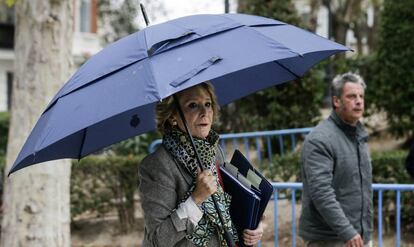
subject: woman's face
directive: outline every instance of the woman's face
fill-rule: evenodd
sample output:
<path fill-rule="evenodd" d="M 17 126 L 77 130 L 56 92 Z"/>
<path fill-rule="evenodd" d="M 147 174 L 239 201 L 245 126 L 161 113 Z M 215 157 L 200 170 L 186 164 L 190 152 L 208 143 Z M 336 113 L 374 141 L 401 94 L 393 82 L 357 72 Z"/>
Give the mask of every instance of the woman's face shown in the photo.
<path fill-rule="evenodd" d="M 192 134 L 192 136 L 204 139 L 208 136 L 213 120 L 213 111 L 212 100 L 207 90 L 201 86 L 197 86 L 188 89 L 179 93 L 178 94 L 178 100 L 183 112 L 189 128 Z M 173 116 L 177 121 L 178 127 L 183 131 L 185 131 L 185 128 L 178 113 Z"/>

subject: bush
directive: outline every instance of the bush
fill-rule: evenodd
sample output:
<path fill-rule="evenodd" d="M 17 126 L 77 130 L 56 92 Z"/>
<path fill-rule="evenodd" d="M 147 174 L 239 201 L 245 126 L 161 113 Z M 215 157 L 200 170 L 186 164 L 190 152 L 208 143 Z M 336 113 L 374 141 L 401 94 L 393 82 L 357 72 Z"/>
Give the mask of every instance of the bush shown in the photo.
<path fill-rule="evenodd" d="M 7 112 L 0 112 L 0 156 L 5 156 L 6 151 L 7 147 L 8 135 L 9 128 L 10 114 Z"/>
<path fill-rule="evenodd" d="M 379 109 L 387 112 L 387 119 L 392 133 L 399 136 L 413 135 L 414 123 L 414 104 L 412 99 L 414 95 L 414 70 L 412 69 L 414 65 L 414 49 L 412 49 L 414 37 L 414 11 L 414 1 L 396 0 L 386 0 L 383 5 L 383 9 L 381 19 L 381 27 L 379 47 L 377 57 L 379 68 L 373 87 L 375 90 L 374 99 Z"/>
<path fill-rule="evenodd" d="M 413 182 L 406 171 L 404 163 L 407 155 L 407 152 L 399 150 L 397 151 L 392 151 L 380 153 L 372 153 L 373 179 L 373 183 L 402 184 L 409 184 Z M 412 191 L 401 192 L 401 219 L 402 225 L 409 232 L 414 230 L 414 192 Z M 385 191 L 383 194 L 383 219 L 386 232 L 387 230 L 394 230 L 396 222 L 396 193 L 391 191 Z M 377 205 L 378 199 L 378 193 L 374 193 L 374 205 Z M 375 208 L 374 218 L 377 219 L 378 210 Z"/>
<path fill-rule="evenodd" d="M 5 160 L 5 156 L 2 156 L 0 153 L 0 205 L 2 205 L 3 191 L 3 180 L 4 176 Z"/>
<path fill-rule="evenodd" d="M 265 161 L 259 166 L 264 172 L 265 177 L 270 181 L 275 182 L 297 182 L 301 181 L 301 174 L 299 158 L 300 157 L 299 153 L 295 152 L 291 152 L 284 155 L 274 155 L 272 158 L 272 163 Z"/>
<path fill-rule="evenodd" d="M 132 156 L 114 156 L 104 157 L 90 156 L 83 159 L 79 162 L 73 161 L 71 180 L 71 213 L 72 217 L 85 213 L 91 213 L 95 214 L 99 217 L 115 209 L 118 211 L 118 217 L 121 227 L 121 232 L 128 232 L 133 228 L 135 223 L 134 214 L 135 210 L 134 203 L 134 195 L 136 191 L 138 182 L 137 171 L 137 166 L 142 157 Z"/>

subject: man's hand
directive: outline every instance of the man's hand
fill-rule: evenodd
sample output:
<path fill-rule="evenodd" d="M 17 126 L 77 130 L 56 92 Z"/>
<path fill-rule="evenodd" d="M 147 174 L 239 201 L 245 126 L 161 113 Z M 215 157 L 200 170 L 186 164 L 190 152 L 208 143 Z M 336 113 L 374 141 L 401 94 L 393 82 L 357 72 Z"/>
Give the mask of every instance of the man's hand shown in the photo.
<path fill-rule="evenodd" d="M 364 247 L 364 244 L 362 239 L 360 235 L 361 234 L 358 234 L 356 235 L 351 239 L 347 241 L 345 246 L 348 247 Z"/>

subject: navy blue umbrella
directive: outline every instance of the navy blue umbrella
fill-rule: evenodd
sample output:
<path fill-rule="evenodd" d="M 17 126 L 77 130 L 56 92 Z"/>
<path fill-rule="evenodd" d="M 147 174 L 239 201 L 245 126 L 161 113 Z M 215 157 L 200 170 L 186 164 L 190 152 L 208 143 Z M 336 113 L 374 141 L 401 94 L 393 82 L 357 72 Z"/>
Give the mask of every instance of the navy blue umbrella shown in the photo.
<path fill-rule="evenodd" d="M 76 72 L 54 97 L 41 116 L 28 138 L 11 169 L 9 174 L 32 164 L 63 158 L 80 158 L 114 143 L 155 129 L 155 107 L 158 102 L 175 93 L 205 81 L 210 80 L 215 87 L 220 105 L 226 104 L 256 91 L 275 85 L 299 78 L 316 63 L 336 53 L 349 50 L 348 48 L 310 32 L 276 20 L 255 16 L 240 14 L 221 14 L 219 15 L 197 15 L 180 18 L 156 25 L 150 26 L 113 43 L 91 58 Z"/>

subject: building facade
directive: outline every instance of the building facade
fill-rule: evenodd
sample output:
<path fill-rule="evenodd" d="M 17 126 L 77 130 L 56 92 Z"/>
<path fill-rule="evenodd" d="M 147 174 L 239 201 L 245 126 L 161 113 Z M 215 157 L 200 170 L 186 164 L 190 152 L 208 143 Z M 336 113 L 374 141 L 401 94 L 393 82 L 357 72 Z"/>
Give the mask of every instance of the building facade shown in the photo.
<path fill-rule="evenodd" d="M 74 32 L 74 37 L 72 51 L 73 56 L 76 67 L 80 66 L 87 58 L 98 52 L 102 48 L 97 32 L 97 20 L 98 16 L 97 9 L 97 0 L 72 0 L 74 8 L 73 24 Z M 0 3 L 0 112 L 5 111 L 9 111 L 11 106 L 11 100 L 13 80 L 14 60 L 14 38 L 15 24 L 14 7 L 7 7 L 4 3 Z"/>

